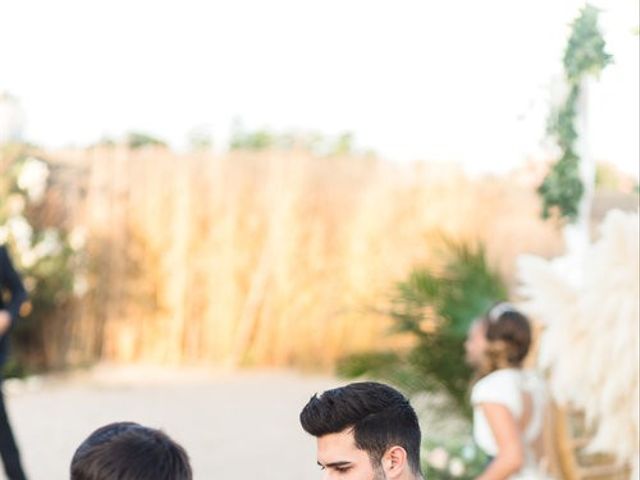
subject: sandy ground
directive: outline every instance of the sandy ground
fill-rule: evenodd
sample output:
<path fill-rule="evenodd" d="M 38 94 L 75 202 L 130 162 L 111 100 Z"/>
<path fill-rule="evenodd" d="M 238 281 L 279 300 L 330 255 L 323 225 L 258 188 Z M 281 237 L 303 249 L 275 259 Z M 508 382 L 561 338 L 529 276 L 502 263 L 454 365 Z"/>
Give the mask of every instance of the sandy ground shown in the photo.
<path fill-rule="evenodd" d="M 321 478 L 315 462 L 315 442 L 300 429 L 297 418 L 300 410 L 313 393 L 339 385 L 339 381 L 326 377 L 310 376 L 289 372 L 251 372 L 233 373 L 143 368 L 111 368 L 103 366 L 90 372 L 64 377 L 48 377 L 26 381 L 10 381 L 4 386 L 9 412 L 30 480 L 68 480 L 68 466 L 74 450 L 89 433 L 99 426 L 114 421 L 129 420 L 162 429 L 184 446 L 190 455 L 196 479 L 213 480 L 300 480 Z"/>

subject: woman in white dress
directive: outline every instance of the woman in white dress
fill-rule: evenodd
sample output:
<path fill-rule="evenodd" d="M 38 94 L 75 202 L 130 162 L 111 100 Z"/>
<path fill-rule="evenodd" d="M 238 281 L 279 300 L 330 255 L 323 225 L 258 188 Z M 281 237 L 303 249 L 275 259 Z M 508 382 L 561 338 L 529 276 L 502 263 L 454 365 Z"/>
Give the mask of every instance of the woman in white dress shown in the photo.
<path fill-rule="evenodd" d="M 474 322 L 470 329 L 465 346 L 467 362 L 475 369 L 476 375 L 471 394 L 471 400 L 474 412 L 473 425 L 474 441 L 492 459 L 478 478 L 479 480 L 532 479 L 545 478 L 538 466 L 544 413 L 545 398 L 543 382 L 533 373 L 523 369 L 522 365 L 531 345 L 531 329 L 528 319 L 510 304 L 500 303 L 492 308 L 487 314 Z"/>

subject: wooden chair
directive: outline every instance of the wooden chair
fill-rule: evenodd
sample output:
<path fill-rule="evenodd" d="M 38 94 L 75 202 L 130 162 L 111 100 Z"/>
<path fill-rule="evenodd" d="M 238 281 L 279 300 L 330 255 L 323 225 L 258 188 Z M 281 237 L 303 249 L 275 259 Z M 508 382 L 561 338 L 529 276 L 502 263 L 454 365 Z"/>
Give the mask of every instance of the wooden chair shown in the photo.
<path fill-rule="evenodd" d="M 597 454 L 590 454 L 584 450 L 591 438 L 591 433 L 586 429 L 584 415 L 578 411 L 553 405 L 550 407 L 545 430 L 544 449 L 544 454 L 547 459 L 550 473 L 557 479 L 570 480 L 629 480 L 631 471 L 627 465 L 622 465 L 609 455 Z"/>

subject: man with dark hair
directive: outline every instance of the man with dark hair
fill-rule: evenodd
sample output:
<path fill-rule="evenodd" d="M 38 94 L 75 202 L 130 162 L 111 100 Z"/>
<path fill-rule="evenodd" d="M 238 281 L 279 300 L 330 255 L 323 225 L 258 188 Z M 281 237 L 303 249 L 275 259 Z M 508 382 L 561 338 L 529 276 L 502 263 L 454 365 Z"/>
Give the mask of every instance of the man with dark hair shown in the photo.
<path fill-rule="evenodd" d="M 406 398 L 396 390 L 386 385 L 373 382 L 360 382 L 333 389 L 312 397 L 300 414 L 300 421 L 304 430 L 317 438 L 317 462 L 326 473 L 325 479 L 358 480 L 421 480 L 420 457 L 421 433 L 416 413 Z"/>
<path fill-rule="evenodd" d="M 18 274 L 14 268 L 5 245 L 0 245 L 0 386 L 2 382 L 2 369 L 6 362 L 9 343 L 9 334 L 18 318 L 21 307 L 27 298 L 27 293 Z M 18 448 L 12 432 L 5 406 L 3 392 L 0 388 L 0 453 L 7 477 L 11 480 L 25 480 L 26 476 L 22 467 Z"/>
<path fill-rule="evenodd" d="M 106 425 L 93 432 L 76 450 L 71 463 L 71 480 L 192 480 L 192 472 L 187 454 L 183 448 L 161 431 L 130 422 L 119 422 Z"/>

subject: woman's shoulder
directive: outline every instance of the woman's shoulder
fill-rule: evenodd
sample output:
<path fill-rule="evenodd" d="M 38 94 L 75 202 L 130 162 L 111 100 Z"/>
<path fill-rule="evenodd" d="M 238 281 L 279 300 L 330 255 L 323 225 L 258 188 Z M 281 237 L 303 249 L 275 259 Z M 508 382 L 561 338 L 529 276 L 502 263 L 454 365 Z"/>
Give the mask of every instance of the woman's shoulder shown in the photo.
<path fill-rule="evenodd" d="M 512 368 L 502 368 L 494 371 L 481 378 L 476 384 L 476 386 L 489 385 L 513 384 L 517 384 L 520 380 L 522 376 L 522 371 L 518 369 Z"/>
<path fill-rule="evenodd" d="M 472 389 L 471 397 L 472 403 L 495 402 L 506 397 L 511 397 L 517 394 L 519 390 L 520 378 L 520 372 L 516 369 L 499 369 L 485 376 L 475 383 Z"/>

